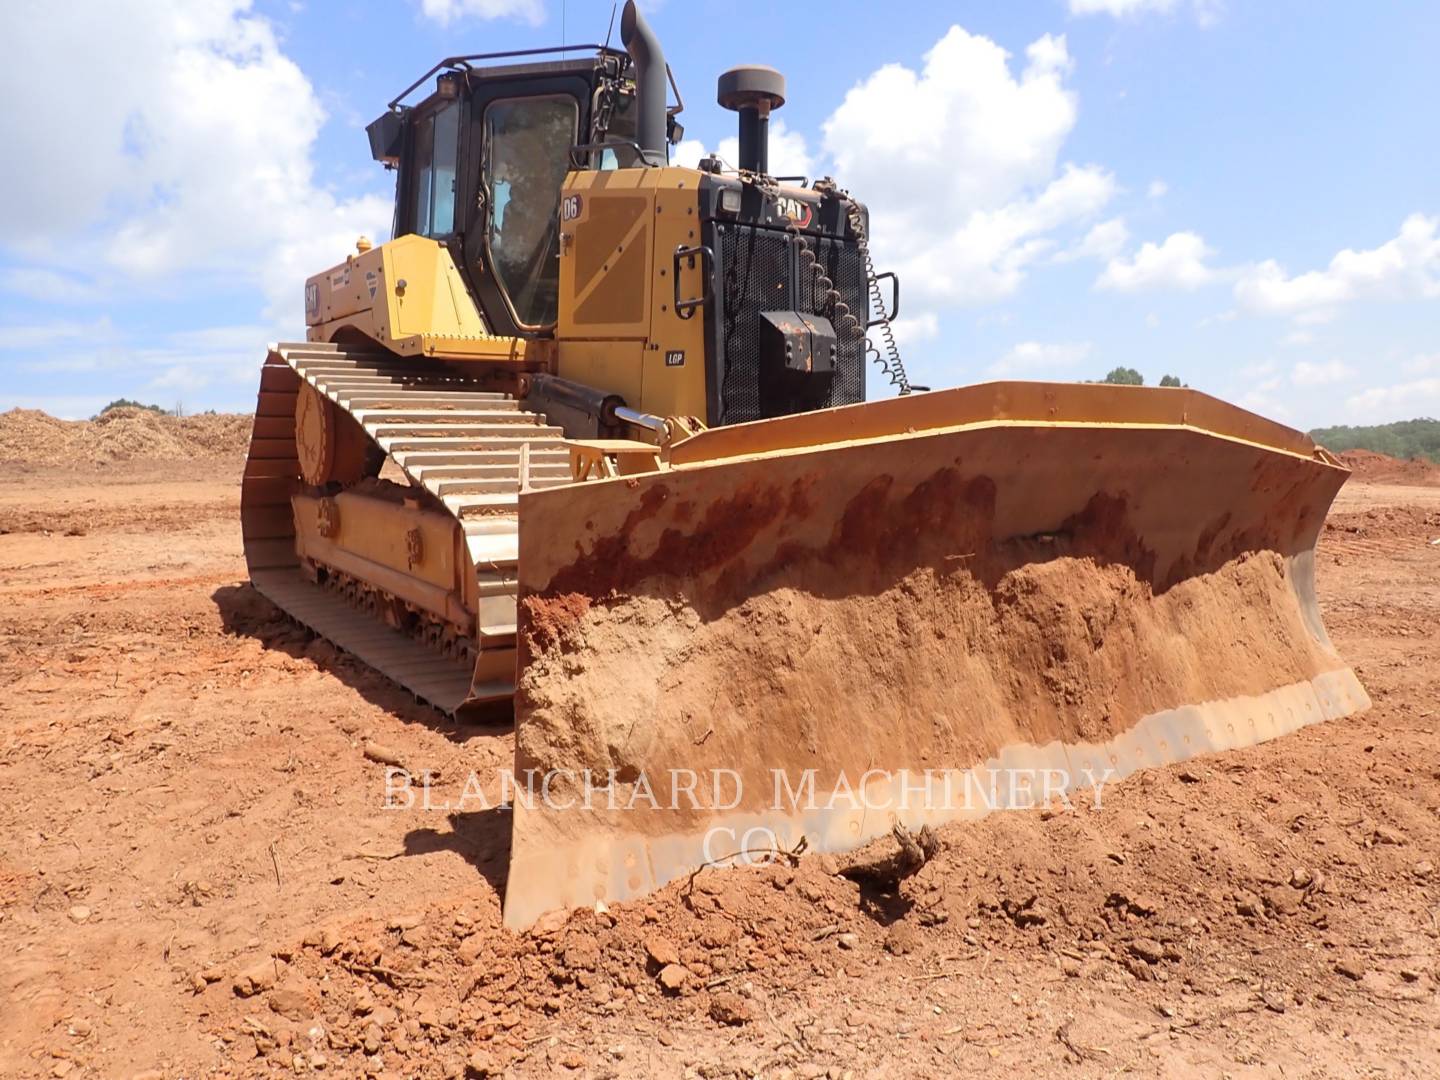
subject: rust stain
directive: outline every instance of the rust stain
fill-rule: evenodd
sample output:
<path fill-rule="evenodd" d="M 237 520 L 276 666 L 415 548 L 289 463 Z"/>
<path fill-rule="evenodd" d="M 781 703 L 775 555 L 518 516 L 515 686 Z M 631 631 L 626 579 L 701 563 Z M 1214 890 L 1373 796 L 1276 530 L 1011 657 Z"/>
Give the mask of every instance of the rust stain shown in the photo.
<path fill-rule="evenodd" d="M 670 492 L 661 484 L 648 489 L 615 534 L 597 539 L 595 546 L 553 577 L 546 591 L 547 596 L 577 591 L 596 598 L 627 591 L 646 579 L 660 577 L 691 579 L 722 567 L 749 549 L 757 535 L 781 515 L 787 500 L 777 486 L 754 484 L 708 506 L 702 520 L 689 531 L 666 527 L 653 553 L 637 558 L 630 550 L 629 539 L 637 524 L 657 515 Z"/>
<path fill-rule="evenodd" d="M 809 517 L 814 511 L 814 507 L 811 497 L 811 491 L 816 479 L 815 475 L 811 474 L 796 479 L 792 484 L 786 512 L 789 517 L 800 519 Z"/>
<path fill-rule="evenodd" d="M 832 513 L 829 500 L 814 496 L 821 476 L 813 473 L 774 482 L 759 478 L 696 513 L 700 500 L 674 499 L 662 484 L 646 491 L 615 535 L 603 537 L 552 578 L 545 595 L 583 594 L 599 604 L 642 588 L 681 595 L 706 617 L 780 584 L 823 594 L 861 593 L 886 588 L 911 570 L 928 566 L 939 574 L 966 573 L 993 593 L 1004 577 L 1023 565 L 1068 557 L 1129 566 L 1136 577 L 1161 593 L 1185 578 L 1212 571 L 1247 552 L 1274 548 L 1285 554 L 1314 522 L 1316 486 L 1274 467 L 1261 486 L 1268 509 L 1259 516 L 1237 506 L 1215 515 L 1196 535 L 1194 548 L 1160 569 L 1156 549 L 1135 525 L 1129 492 L 1095 492 L 1081 509 L 1036 535 L 996 535 L 997 485 L 990 475 L 966 475 L 957 464 L 946 464 L 910 487 L 887 472 L 873 476 L 842 505 L 824 542 L 808 543 L 791 536 L 787 524 Z M 669 516 L 649 526 L 660 531 L 654 551 L 638 558 L 630 548 L 634 527 L 663 513 Z M 534 638 L 542 649 L 551 639 L 548 622 Z M 773 528 L 769 545 L 756 540 Z M 754 551 L 768 552 L 762 563 Z"/>
<path fill-rule="evenodd" d="M 781 536 L 766 563 L 748 566 L 744 558 L 762 531 L 787 518 L 805 519 L 815 512 L 812 495 L 813 476 L 800 478 L 785 486 L 757 482 L 709 505 L 700 521 L 683 530 L 668 525 L 691 515 L 684 502 L 676 504 L 652 554 L 637 558 L 630 550 L 630 533 L 638 522 L 655 515 L 662 500 L 649 491 L 614 536 L 604 537 L 551 579 L 545 596 L 581 593 L 596 599 L 628 592 L 644 581 L 667 578 L 675 580 L 700 604 L 728 603 L 753 593 L 756 582 L 808 565 L 843 566 L 856 575 L 888 574 L 923 557 L 922 548 L 941 556 L 958 545 L 968 552 L 988 545 L 995 504 L 995 483 L 988 477 L 965 478 L 955 467 L 946 465 L 901 495 L 895 493 L 895 479 L 886 473 L 871 479 L 844 507 L 828 541 L 817 549 Z"/>
<path fill-rule="evenodd" d="M 1212 522 L 1202 530 L 1197 539 L 1195 554 L 1196 561 L 1201 563 L 1205 562 L 1216 539 L 1230 524 L 1232 517 L 1231 512 L 1226 511 L 1216 520 Z"/>
<path fill-rule="evenodd" d="M 1070 536 L 1069 554 L 1088 556 L 1104 562 L 1118 562 L 1132 566 L 1137 579 L 1154 582 L 1156 553 L 1146 545 L 1129 520 L 1128 498 L 1125 494 L 1115 495 L 1102 492 L 1093 495 L 1082 510 L 1066 519 L 1060 527 L 1059 532 Z"/>

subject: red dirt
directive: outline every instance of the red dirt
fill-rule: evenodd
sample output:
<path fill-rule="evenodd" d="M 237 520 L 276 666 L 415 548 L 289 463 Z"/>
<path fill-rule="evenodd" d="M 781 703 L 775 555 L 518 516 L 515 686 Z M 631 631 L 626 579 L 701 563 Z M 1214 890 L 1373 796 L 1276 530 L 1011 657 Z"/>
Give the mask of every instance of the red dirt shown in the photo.
<path fill-rule="evenodd" d="M 1376 702 L 1370 712 L 1251 749 L 1143 774 L 1105 791 L 1101 809 L 1003 814 L 943 831 L 944 850 L 893 896 L 861 893 L 826 856 L 738 872 L 707 871 L 643 901 L 511 933 L 498 928 L 509 814 L 460 800 L 470 771 L 486 776 L 511 758 L 508 731 L 454 726 L 334 650 L 294 629 L 244 585 L 237 523 L 239 457 L 173 478 L 131 465 L 105 475 L 0 471 L 0 522 L 84 523 L 85 536 L 15 527 L 0 539 L 0 1016 L 0 1074 L 19 1076 L 262 1076 L 322 1069 L 333 1075 L 816 1076 L 1030 1074 L 1415 1075 L 1436 1073 L 1440 976 L 1440 637 L 1440 490 L 1352 483 L 1342 493 L 1317 549 L 1326 625 Z M 385 809 L 385 770 L 362 755 L 368 740 L 435 774 L 433 808 Z"/>
<path fill-rule="evenodd" d="M 1353 472 L 1356 479 L 1371 483 L 1411 485 L 1440 485 L 1440 467 L 1424 458 L 1402 459 L 1367 450 L 1356 449 L 1339 453 L 1339 458 Z"/>

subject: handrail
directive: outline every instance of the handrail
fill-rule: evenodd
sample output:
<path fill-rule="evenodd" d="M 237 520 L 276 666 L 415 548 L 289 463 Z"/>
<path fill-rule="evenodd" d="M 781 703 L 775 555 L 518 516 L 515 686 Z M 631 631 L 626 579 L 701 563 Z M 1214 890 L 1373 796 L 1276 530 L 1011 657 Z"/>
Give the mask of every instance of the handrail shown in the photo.
<path fill-rule="evenodd" d="M 436 64 L 408 86 L 387 105 L 387 109 L 394 110 L 413 91 L 424 83 L 432 76 L 443 70 L 471 70 L 471 61 L 483 61 L 586 50 L 592 50 L 601 55 L 627 56 L 626 52 L 598 44 L 579 44 L 541 47 L 526 49 L 464 55 L 446 58 Z"/>

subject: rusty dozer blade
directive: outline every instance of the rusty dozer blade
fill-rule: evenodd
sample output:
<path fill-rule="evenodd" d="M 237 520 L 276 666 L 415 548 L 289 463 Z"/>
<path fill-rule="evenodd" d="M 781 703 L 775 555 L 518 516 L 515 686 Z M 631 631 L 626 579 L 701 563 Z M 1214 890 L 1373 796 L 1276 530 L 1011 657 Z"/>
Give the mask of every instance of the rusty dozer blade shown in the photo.
<path fill-rule="evenodd" d="M 547 910 L 636 896 L 736 851 L 853 849 L 892 828 L 960 820 L 999 805 L 1025 805 L 1038 780 L 1044 796 L 1081 792 L 1145 767 L 1260 742 L 1368 706 L 1365 691 L 1328 641 L 1314 596 L 1313 545 L 1347 470 L 1303 435 L 1193 391 L 999 382 L 709 431 L 676 446 L 668 470 L 524 494 L 520 514 L 521 675 L 517 692 L 516 801 L 505 922 L 522 927 Z"/>

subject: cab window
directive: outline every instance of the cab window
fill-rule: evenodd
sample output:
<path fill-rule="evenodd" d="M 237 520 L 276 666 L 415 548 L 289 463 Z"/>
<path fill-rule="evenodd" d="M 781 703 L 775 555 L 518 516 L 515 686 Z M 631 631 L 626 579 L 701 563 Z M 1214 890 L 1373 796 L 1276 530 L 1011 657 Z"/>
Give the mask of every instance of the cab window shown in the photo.
<path fill-rule="evenodd" d="M 569 167 L 569 150 L 576 142 L 578 110 L 575 100 L 567 95 L 495 101 L 486 109 L 486 156 L 485 183 L 489 204 L 487 243 L 494 274 L 508 298 L 518 324 L 532 328 L 554 324 L 558 308 L 559 240 L 558 208 L 562 184 Z"/>
<path fill-rule="evenodd" d="M 456 168 L 458 141 L 459 106 L 457 101 L 450 101 L 433 113 L 416 122 L 413 158 L 415 172 L 412 184 L 412 219 L 414 232 L 430 237 L 450 236 L 455 230 Z"/>
<path fill-rule="evenodd" d="M 616 95 L 606 138 L 627 143 L 633 142 L 636 136 L 636 114 L 634 93 L 627 89 L 622 89 Z M 624 154 L 627 162 L 633 153 L 628 146 L 619 152 L 609 149 L 602 150 L 597 156 L 596 168 L 602 171 L 614 170 L 621 167 L 622 161 L 620 154 Z"/>

